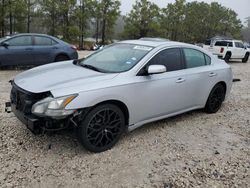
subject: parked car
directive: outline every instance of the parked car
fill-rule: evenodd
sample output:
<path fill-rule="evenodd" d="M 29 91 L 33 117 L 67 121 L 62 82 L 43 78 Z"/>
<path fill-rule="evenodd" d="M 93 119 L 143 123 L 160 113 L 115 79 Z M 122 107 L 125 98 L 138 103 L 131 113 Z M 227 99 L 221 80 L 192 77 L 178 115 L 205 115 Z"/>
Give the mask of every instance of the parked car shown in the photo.
<path fill-rule="evenodd" d="M 105 46 L 100 44 L 95 43 L 92 47 L 92 50 L 95 51 L 103 49 Z"/>
<path fill-rule="evenodd" d="M 225 60 L 227 62 L 234 59 L 238 59 L 242 60 L 243 63 L 245 63 L 248 61 L 250 53 L 249 49 L 247 49 L 244 45 L 242 41 L 236 40 L 217 40 L 215 41 L 209 45 L 204 45 L 203 48 L 209 51 L 220 58 Z"/>
<path fill-rule="evenodd" d="M 76 128 L 77 136 L 84 147 L 92 152 L 101 152 L 111 148 L 115 144 L 126 129 L 131 131 L 147 123 L 173 116 L 195 109 L 203 109 L 209 113 L 216 113 L 229 93 L 232 85 L 232 72 L 230 66 L 200 47 L 183 43 L 161 41 L 131 40 L 112 44 L 81 60 L 69 61 L 46 65 L 31 69 L 16 76 L 12 82 L 11 102 L 6 104 L 6 111 L 10 106 L 16 116 L 33 132 L 50 131 L 60 130 L 71 126 Z"/>
<path fill-rule="evenodd" d="M 8 66 L 19 65 L 23 66 L 30 65 L 40 65 L 60 61 L 77 59 L 78 55 L 77 51 L 75 47 L 63 41 L 51 36 L 42 34 L 18 34 L 13 36 L 0 39 L 0 66 Z"/>

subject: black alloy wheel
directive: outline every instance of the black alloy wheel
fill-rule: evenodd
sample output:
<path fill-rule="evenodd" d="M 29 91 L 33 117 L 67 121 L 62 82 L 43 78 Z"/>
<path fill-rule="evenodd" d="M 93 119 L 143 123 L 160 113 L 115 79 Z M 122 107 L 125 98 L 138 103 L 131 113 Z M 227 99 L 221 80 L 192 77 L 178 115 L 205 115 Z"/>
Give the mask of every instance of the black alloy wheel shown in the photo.
<path fill-rule="evenodd" d="M 246 53 L 243 59 L 242 60 L 243 63 L 247 63 L 249 58 L 249 53 Z"/>
<path fill-rule="evenodd" d="M 224 86 L 221 84 L 217 84 L 212 90 L 209 96 L 205 107 L 205 111 L 208 113 L 215 113 L 220 109 L 222 104 L 225 99 L 225 94 L 226 92 Z"/>
<path fill-rule="evenodd" d="M 125 117 L 123 113 L 120 108 L 115 105 L 111 104 L 105 104 L 96 107 L 89 112 L 81 123 L 77 132 L 78 138 L 84 147 L 88 150 L 94 152 L 102 152 L 109 149 L 115 145 L 124 131 L 125 127 Z"/>
<path fill-rule="evenodd" d="M 65 55 L 59 55 L 55 58 L 55 62 L 58 62 L 65 61 L 69 60 L 69 57 Z"/>
<path fill-rule="evenodd" d="M 228 62 L 230 61 L 231 55 L 232 54 L 228 53 L 225 55 L 224 61 L 225 59 L 225 62 L 229 63 Z"/>

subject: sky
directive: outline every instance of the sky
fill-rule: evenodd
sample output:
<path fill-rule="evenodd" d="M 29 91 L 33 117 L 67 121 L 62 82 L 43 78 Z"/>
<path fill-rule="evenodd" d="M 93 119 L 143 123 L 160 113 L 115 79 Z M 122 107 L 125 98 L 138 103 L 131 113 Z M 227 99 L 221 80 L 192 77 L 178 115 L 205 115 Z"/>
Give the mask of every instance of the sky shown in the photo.
<path fill-rule="evenodd" d="M 195 1 L 201 2 L 203 1 L 207 3 L 216 2 L 217 2 L 228 8 L 230 8 L 235 11 L 238 15 L 238 17 L 243 23 L 245 22 L 245 18 L 250 16 L 250 0 L 197 0 Z M 137 0 L 121 0 L 122 5 L 121 6 L 122 15 L 123 14 L 127 15 L 125 14 L 129 13 L 132 8 L 132 6 L 135 2 Z M 167 4 L 175 2 L 175 0 L 150 0 L 150 1 L 155 3 L 156 4 L 160 7 L 166 7 Z M 187 2 L 191 2 L 195 0 L 186 0 Z"/>

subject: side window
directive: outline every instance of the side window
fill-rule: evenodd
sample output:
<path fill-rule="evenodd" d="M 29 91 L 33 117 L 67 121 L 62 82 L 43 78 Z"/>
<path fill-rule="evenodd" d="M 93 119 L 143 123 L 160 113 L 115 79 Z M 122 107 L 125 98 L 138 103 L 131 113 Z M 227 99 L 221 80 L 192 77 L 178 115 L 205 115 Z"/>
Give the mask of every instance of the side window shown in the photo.
<path fill-rule="evenodd" d="M 186 49 L 183 49 L 186 62 L 186 68 L 192 68 L 196 67 L 205 66 L 206 64 L 206 62 L 205 57 L 203 53 L 199 51 L 198 50 L 185 48 Z"/>
<path fill-rule="evenodd" d="M 244 45 L 243 44 L 239 42 L 235 42 L 235 46 L 238 48 L 244 48 Z"/>
<path fill-rule="evenodd" d="M 244 48 L 244 45 L 241 43 L 239 43 L 239 47 L 242 48 Z"/>
<path fill-rule="evenodd" d="M 211 65 L 211 59 L 208 55 L 204 54 L 205 55 L 206 65 Z"/>
<path fill-rule="evenodd" d="M 178 70 L 183 69 L 181 57 L 181 53 L 180 49 L 176 48 L 172 48 L 174 49 L 167 49 L 160 52 L 152 58 L 148 64 L 149 65 L 162 65 L 166 66 L 167 70 L 167 72 L 174 71 Z"/>
<path fill-rule="evenodd" d="M 215 46 L 225 46 L 232 47 L 232 42 L 224 41 L 217 41 L 215 44 Z"/>
<path fill-rule="evenodd" d="M 19 36 L 21 37 L 16 37 L 12 39 L 8 40 L 10 46 L 28 46 L 32 45 L 32 37 L 30 36 Z"/>
<path fill-rule="evenodd" d="M 35 36 L 34 38 L 35 44 L 36 45 L 43 46 L 47 46 L 52 45 L 52 40 L 50 38 L 46 37 Z"/>

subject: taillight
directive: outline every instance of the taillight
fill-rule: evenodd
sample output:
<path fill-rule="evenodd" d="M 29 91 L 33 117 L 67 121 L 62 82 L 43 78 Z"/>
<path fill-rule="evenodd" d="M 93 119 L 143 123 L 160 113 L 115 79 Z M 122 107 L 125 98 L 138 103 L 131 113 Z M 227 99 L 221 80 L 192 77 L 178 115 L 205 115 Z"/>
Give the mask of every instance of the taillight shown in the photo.
<path fill-rule="evenodd" d="M 71 45 L 71 48 L 75 50 L 77 50 L 77 47 L 75 45 Z"/>
<path fill-rule="evenodd" d="M 220 53 L 223 53 L 224 52 L 224 48 L 221 48 Z"/>

